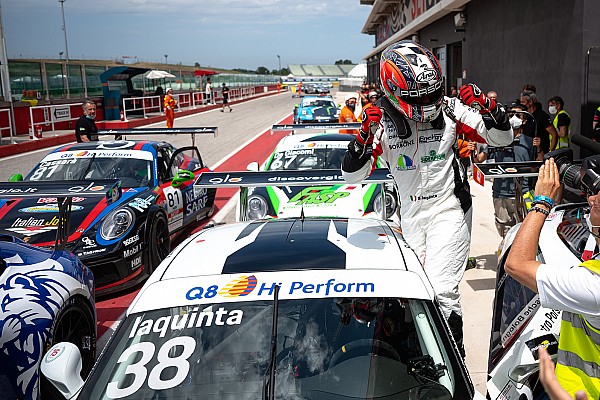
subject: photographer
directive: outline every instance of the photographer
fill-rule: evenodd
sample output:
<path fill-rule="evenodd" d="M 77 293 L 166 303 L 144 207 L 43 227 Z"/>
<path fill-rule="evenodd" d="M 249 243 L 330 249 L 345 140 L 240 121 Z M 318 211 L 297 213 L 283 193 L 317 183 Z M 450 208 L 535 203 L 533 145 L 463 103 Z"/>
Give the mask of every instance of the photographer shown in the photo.
<path fill-rule="evenodd" d="M 600 261 L 593 259 L 588 260 L 577 266 L 561 265 L 550 263 L 543 264 L 536 260 L 541 229 L 553 205 L 553 199 L 560 188 L 559 171 L 552 157 L 541 166 L 535 190 L 534 204 L 521 226 L 515 238 L 505 266 L 506 272 L 519 282 L 539 294 L 540 302 L 543 307 L 563 310 L 562 316 L 556 372 L 559 383 L 573 397 L 578 390 L 583 389 L 589 398 L 598 399 L 600 395 Z M 583 187 L 594 194 L 588 194 L 588 202 L 590 206 L 589 223 L 593 237 L 600 243 L 600 196 L 597 189 L 591 190 L 594 185 L 589 186 L 582 182 Z M 591 175 L 597 176 L 598 163 L 590 162 Z M 585 172 L 586 164 L 584 160 L 581 170 Z"/>

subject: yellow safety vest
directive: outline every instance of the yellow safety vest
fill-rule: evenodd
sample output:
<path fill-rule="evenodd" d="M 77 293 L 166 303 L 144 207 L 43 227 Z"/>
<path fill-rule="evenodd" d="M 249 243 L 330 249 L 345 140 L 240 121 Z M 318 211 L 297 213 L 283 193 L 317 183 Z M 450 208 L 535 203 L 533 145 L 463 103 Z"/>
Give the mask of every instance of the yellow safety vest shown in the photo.
<path fill-rule="evenodd" d="M 558 139 L 557 145 L 556 149 L 563 148 L 568 148 L 569 146 L 570 131 L 571 129 L 571 123 L 569 123 L 569 125 L 567 129 L 567 136 L 563 138 L 559 136 Z M 563 113 L 570 117 L 568 113 L 564 110 L 560 110 L 555 116 L 553 121 L 553 125 L 558 132 L 558 116 Z M 550 141 L 552 141 L 552 135 L 550 135 Z"/>
<path fill-rule="evenodd" d="M 563 311 L 560 332 L 556 373 L 559 382 L 566 391 L 573 397 L 578 390 L 585 390 L 589 399 L 600 399 L 600 330 L 591 326 L 587 320 L 581 315 Z M 587 260 L 580 265 L 595 273 L 600 279 L 600 260 Z"/>

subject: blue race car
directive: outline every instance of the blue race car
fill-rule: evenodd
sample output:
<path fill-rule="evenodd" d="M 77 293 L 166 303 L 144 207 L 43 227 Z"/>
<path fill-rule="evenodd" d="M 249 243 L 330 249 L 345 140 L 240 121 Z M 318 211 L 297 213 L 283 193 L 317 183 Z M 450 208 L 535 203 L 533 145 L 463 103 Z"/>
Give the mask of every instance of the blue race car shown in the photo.
<path fill-rule="evenodd" d="M 340 110 L 335 103 L 331 96 L 301 96 L 301 100 L 299 104 L 294 107 L 294 124 L 313 123 L 337 123 L 339 120 Z"/>
<path fill-rule="evenodd" d="M 72 199 L 67 249 L 79 257 L 94 272 L 97 296 L 134 286 L 149 276 L 170 251 L 170 240 L 198 221 L 212 215 L 216 190 L 194 190 L 193 183 L 200 173 L 210 171 L 203 162 L 197 147 L 193 146 L 177 149 L 167 142 L 143 140 L 116 140 L 64 145 L 49 154 L 19 183 L 26 183 L 31 191 L 37 190 L 39 184 L 50 182 L 55 185 L 67 185 L 67 190 L 75 194 L 85 189 L 100 190 L 99 179 L 121 179 L 123 194 L 119 200 L 111 204 L 83 194 Z M 52 246 L 56 224 L 56 196 L 40 196 L 36 198 L 16 199 L 0 199 L 0 233 L 15 235 L 34 246 Z M 6 193 L 10 193 L 12 183 L 6 183 Z"/>
<path fill-rule="evenodd" d="M 68 341 L 76 346 L 82 355 L 80 376 L 85 379 L 95 362 L 96 348 L 96 315 L 93 274 L 76 256 L 64 249 L 66 238 L 64 227 L 68 224 L 68 211 L 73 195 L 55 185 L 42 185 L 38 189 L 46 195 L 58 195 L 59 214 L 53 218 L 58 219 L 54 249 L 45 249 L 28 244 L 13 236 L 0 234 L 0 399 L 22 399 L 55 398 L 56 390 L 44 379 L 40 380 L 39 366 L 44 353 L 55 343 Z M 102 181 L 107 190 L 92 192 L 86 191 L 86 196 L 95 197 L 101 196 L 111 202 L 121 194 L 117 182 Z M 23 187 L 21 193 L 12 192 L 11 196 L 27 197 L 35 195 Z M 1 189 L 0 196 L 5 196 L 7 192 Z"/>

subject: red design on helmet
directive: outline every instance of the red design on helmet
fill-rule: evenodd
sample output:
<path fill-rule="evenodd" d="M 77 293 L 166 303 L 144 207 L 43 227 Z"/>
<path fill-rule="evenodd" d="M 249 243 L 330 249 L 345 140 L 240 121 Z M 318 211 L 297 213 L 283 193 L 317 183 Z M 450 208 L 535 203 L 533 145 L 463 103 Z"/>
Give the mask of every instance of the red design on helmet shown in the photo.
<path fill-rule="evenodd" d="M 383 91 L 393 105 L 404 115 L 408 118 L 418 122 L 429 122 L 433 120 L 439 115 L 443 98 L 443 78 L 439 62 L 429 50 L 420 45 L 408 40 L 404 40 L 389 46 L 382 54 L 380 62 L 380 80 Z"/>

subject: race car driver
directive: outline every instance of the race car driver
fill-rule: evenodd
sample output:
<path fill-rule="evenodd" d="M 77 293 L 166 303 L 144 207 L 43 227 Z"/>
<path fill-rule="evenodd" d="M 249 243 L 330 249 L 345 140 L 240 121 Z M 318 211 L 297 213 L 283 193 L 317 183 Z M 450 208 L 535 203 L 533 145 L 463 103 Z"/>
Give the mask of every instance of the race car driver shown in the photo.
<path fill-rule="evenodd" d="M 438 61 L 429 50 L 416 43 L 404 40 L 389 46 L 382 54 L 380 62 L 380 81 L 384 96 L 377 101 L 376 105 L 363 110 L 360 132 L 348 147 L 341 170 L 346 181 L 356 183 L 369 175 L 378 157 L 386 161 L 398 187 L 401 201 L 401 221 L 404 237 L 423 263 L 458 346 L 464 357 L 461 308 L 458 286 L 464 274 L 470 246 L 470 215 L 471 199 L 464 172 L 460 169 L 456 153 L 457 134 L 464 135 L 467 139 L 496 146 L 506 146 L 512 142 L 513 134 L 505 111 L 473 84 L 462 86 L 459 99 L 443 97 L 443 77 Z"/>
<path fill-rule="evenodd" d="M 585 257 L 585 250 L 582 257 L 585 261 L 578 267 L 569 268 L 556 262 L 539 263 L 536 258 L 539 244 L 540 232 L 553 204 L 554 199 L 560 187 L 559 173 L 553 158 L 549 158 L 540 168 L 537 182 L 535 188 L 533 206 L 523 222 L 514 240 L 505 265 L 506 272 L 519 282 L 538 294 L 542 307 L 563 310 L 560 331 L 556 375 L 559 383 L 572 397 L 580 390 L 585 391 L 589 399 L 600 399 L 600 260 Z M 589 222 L 592 242 L 600 243 L 600 194 L 588 195 L 588 202 L 590 206 Z M 596 174 L 600 172 L 593 168 Z"/>
<path fill-rule="evenodd" d="M 345 105 L 340 112 L 339 123 L 348 123 L 357 122 L 355 111 L 358 97 L 356 93 L 350 93 L 345 96 Z M 355 130 L 342 129 L 344 130 L 340 130 L 340 133 L 353 134 L 359 133 Z"/>

